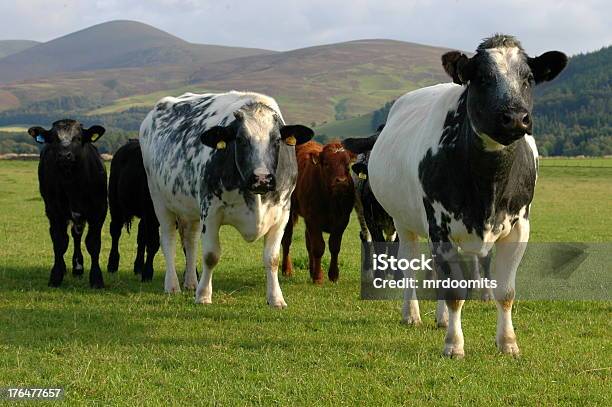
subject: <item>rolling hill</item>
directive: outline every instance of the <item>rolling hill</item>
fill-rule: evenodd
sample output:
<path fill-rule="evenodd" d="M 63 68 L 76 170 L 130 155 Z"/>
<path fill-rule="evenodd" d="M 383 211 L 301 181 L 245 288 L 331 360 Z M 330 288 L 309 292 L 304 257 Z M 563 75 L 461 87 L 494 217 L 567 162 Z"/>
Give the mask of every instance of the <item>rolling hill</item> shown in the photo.
<path fill-rule="evenodd" d="M 571 57 L 565 70 L 553 81 L 536 87 L 534 93 L 535 126 L 534 133 L 540 154 L 546 156 L 566 156 L 585 155 L 589 156 L 612 155 L 612 45 L 597 51 Z M 370 134 L 381 124 L 385 122 L 392 103 L 388 103 L 380 109 L 353 119 L 338 121 L 319 127 L 318 131 L 325 139 L 343 137 L 347 134 L 358 137 Z"/>
<path fill-rule="evenodd" d="M 441 66 L 440 57 L 447 49 L 394 40 L 370 39 L 323 45 L 283 52 L 254 49 L 192 44 L 148 25 L 129 21 L 115 21 L 94 26 L 30 48 L 0 59 L 0 82 L 9 78 L 29 78 L 0 85 L 0 126 L 19 126 L 51 122 L 60 117 L 74 116 L 87 123 L 98 122 L 116 130 L 135 131 L 153 103 L 164 96 L 193 92 L 225 91 L 230 89 L 258 91 L 277 98 L 287 122 L 300 122 L 317 128 L 320 138 L 338 138 L 368 135 L 386 116 L 390 101 L 410 90 L 436 83 L 449 81 Z M 536 95 L 536 134 L 542 153 L 552 155 L 584 154 L 595 155 L 612 153 L 610 118 L 612 51 L 607 47 L 598 52 L 572 57 L 568 67 L 556 81 L 538 88 Z"/>
<path fill-rule="evenodd" d="M 179 38 L 151 26 L 139 22 L 118 20 L 99 24 L 29 48 L 0 59 L 0 82 L 7 83 L 29 79 L 52 76 L 60 73 L 120 68 L 153 67 L 164 65 L 183 65 L 197 66 L 226 59 L 273 52 L 266 50 L 189 43 Z"/>
<path fill-rule="evenodd" d="M 40 43 L 36 41 L 24 40 L 0 40 L 0 59 L 6 56 L 20 52 L 24 50 L 32 47 Z"/>

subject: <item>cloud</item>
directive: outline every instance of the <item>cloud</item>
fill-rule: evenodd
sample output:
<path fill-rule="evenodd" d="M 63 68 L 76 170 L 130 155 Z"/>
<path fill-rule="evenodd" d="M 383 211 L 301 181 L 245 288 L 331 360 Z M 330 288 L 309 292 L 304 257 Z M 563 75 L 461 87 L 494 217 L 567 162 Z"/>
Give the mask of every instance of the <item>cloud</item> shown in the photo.
<path fill-rule="evenodd" d="M 0 27 L 0 38 L 15 38 L 47 40 L 99 23 L 115 19 L 127 19 L 145 22 L 192 42 L 236 45 L 284 50 L 320 44 L 367 38 L 389 38 L 473 51 L 481 39 L 495 32 L 514 34 L 520 39 L 528 52 L 537 54 L 553 48 L 572 54 L 596 49 L 612 43 L 612 32 L 607 19 L 612 13 L 612 3 L 606 0 L 572 1 L 558 0 L 514 1 L 456 0 L 439 1 L 417 0 L 284 0 L 233 1 L 184 0 L 30 0 L 26 2 L 4 2 L 0 7 L 3 23 Z"/>

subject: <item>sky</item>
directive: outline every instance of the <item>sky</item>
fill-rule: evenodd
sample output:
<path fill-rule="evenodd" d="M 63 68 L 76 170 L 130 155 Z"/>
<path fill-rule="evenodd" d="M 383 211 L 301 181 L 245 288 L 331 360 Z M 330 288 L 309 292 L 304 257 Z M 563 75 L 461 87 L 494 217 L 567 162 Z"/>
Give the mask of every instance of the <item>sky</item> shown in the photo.
<path fill-rule="evenodd" d="M 287 50 L 316 45 L 368 38 L 385 38 L 473 51 L 483 37 L 499 32 L 517 36 L 528 53 L 534 55 L 554 49 L 571 54 L 592 51 L 612 44 L 612 0 L 505 0 L 430 0 L 244 0 L 240 1 L 228 0 L 21 0 L 0 2 L 0 39 L 25 39 L 47 41 L 89 26 L 111 20 L 135 20 L 152 25 L 190 42 Z"/>

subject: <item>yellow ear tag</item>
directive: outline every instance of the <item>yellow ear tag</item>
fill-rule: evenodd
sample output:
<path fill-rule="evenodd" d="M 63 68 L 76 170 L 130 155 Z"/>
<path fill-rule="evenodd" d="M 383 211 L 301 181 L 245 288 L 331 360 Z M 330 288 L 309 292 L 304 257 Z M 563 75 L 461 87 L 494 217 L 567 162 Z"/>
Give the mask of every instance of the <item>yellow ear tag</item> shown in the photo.
<path fill-rule="evenodd" d="M 295 146 L 297 142 L 296 138 L 294 136 L 290 136 L 285 139 L 286 144 L 291 146 Z"/>
<path fill-rule="evenodd" d="M 216 148 L 219 149 L 225 149 L 226 147 L 226 142 L 222 140 L 221 139 L 218 143 L 217 141 Z"/>
<path fill-rule="evenodd" d="M 364 180 L 368 179 L 367 178 L 367 174 L 362 172 L 361 171 L 358 175 L 358 178 Z"/>
<path fill-rule="evenodd" d="M 90 141 L 91 140 L 93 142 L 98 141 L 96 140 L 100 137 L 98 133 L 94 133 L 91 137 Z"/>

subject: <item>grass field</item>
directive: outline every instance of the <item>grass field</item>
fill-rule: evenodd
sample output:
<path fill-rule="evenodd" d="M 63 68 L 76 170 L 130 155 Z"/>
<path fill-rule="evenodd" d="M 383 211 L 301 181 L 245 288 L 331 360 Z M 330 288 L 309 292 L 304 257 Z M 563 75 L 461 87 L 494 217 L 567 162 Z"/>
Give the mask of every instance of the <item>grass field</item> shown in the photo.
<path fill-rule="evenodd" d="M 87 287 L 87 278 L 77 279 L 68 274 L 60 290 L 46 287 L 52 257 L 47 222 L 37 189 L 36 162 L 0 162 L 0 386 L 65 386 L 65 405 L 300 405 L 612 405 L 612 379 L 611 302 L 517 302 L 513 318 L 522 354 L 519 359 L 498 355 L 494 343 L 496 311 L 491 303 L 469 302 L 464 309 L 463 327 L 466 340 L 466 359 L 452 361 L 441 356 L 444 332 L 434 326 L 435 303 L 422 301 L 423 326 L 414 328 L 400 324 L 400 302 L 359 300 L 359 244 L 357 223 L 353 221 L 345 235 L 341 256 L 340 283 L 314 286 L 308 282 L 302 228 L 295 233 L 294 256 L 297 271 L 294 278 L 281 278 L 281 286 L 289 306 L 285 311 L 270 310 L 265 303 L 265 276 L 261 263 L 262 243 L 246 244 L 231 227 L 222 230 L 223 255 L 214 275 L 213 306 L 195 306 L 192 292 L 173 296 L 163 294 L 162 253 L 157 258 L 154 282 L 142 285 L 131 272 L 136 234 L 123 237 L 121 269 L 117 275 L 103 274 L 108 288 L 96 292 Z M 578 168 L 571 165 L 574 160 L 544 160 L 541 167 L 532 215 L 532 241 L 612 242 L 612 161 L 593 160 L 590 167 Z M 107 221 L 103 237 L 103 270 L 110 245 Z"/>

